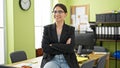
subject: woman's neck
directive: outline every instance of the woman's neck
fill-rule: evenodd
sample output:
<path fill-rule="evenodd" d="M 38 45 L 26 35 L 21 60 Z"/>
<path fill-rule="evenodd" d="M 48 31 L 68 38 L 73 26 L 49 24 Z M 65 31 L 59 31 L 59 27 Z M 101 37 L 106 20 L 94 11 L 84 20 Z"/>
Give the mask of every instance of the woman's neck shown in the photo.
<path fill-rule="evenodd" d="M 56 27 L 57 35 L 60 35 L 62 31 L 62 28 L 64 23 L 62 22 L 56 22 Z"/>
<path fill-rule="evenodd" d="M 62 28 L 62 27 L 64 23 L 65 22 L 56 22 L 57 29 L 58 28 Z"/>

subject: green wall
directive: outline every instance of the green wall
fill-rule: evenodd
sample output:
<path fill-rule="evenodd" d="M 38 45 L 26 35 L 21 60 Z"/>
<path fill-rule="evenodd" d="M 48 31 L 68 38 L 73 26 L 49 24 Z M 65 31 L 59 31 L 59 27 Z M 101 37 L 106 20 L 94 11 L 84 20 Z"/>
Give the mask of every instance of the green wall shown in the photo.
<path fill-rule="evenodd" d="M 34 0 L 31 0 L 31 6 L 29 10 L 27 11 L 20 10 L 22 9 L 19 6 L 19 0 L 6 0 L 6 40 L 7 38 L 6 43 L 6 63 L 11 63 L 10 58 L 10 56 L 9 56 L 11 52 L 19 50 L 23 50 L 27 53 L 27 57 L 30 58 L 36 57 L 35 56 L 35 46 L 34 31 Z"/>
<path fill-rule="evenodd" d="M 62 3 L 66 5 L 68 13 L 66 18 L 65 21 L 67 24 L 70 24 L 70 6 L 72 1 L 70 0 L 58 0 L 59 3 Z"/>
<path fill-rule="evenodd" d="M 92 21 L 95 22 L 96 20 L 95 15 L 96 17 L 96 14 L 100 13 L 104 13 L 111 12 L 113 10 L 120 10 L 120 3 L 119 5 L 120 1 L 120 0 L 59 0 L 60 3 L 64 3 L 67 7 L 69 13 L 68 14 L 68 18 L 67 16 L 66 21 L 69 25 L 70 23 L 70 6 L 85 5 L 89 5 L 90 6 L 90 10 L 89 14 L 90 12 L 90 18 L 89 16 L 90 20 L 88 21 Z M 103 46 L 109 50 L 111 54 L 115 51 L 115 42 L 111 42 L 107 41 L 109 42 L 103 42 Z M 114 68 L 115 66 L 115 60 L 110 60 L 110 68 Z M 117 49 L 120 50 L 120 45 L 119 47 L 120 43 L 119 41 L 117 44 Z M 118 65 L 118 68 L 120 68 L 120 65 Z M 120 61 L 117 62 L 120 63 Z"/>
<path fill-rule="evenodd" d="M 59 0 L 60 3 L 64 3 L 67 7 L 69 14 L 68 12 L 67 22 L 70 22 L 70 6 L 84 5 L 90 5 L 90 21 L 95 21 L 95 15 L 99 13 L 111 12 L 113 10 L 119 10 L 120 8 L 120 3 L 119 5 L 120 1 L 120 0 Z"/>

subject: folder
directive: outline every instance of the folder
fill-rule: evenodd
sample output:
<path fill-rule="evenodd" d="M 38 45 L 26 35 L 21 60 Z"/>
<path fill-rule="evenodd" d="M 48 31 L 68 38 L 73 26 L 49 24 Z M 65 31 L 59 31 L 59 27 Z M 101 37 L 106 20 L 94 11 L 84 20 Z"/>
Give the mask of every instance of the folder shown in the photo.
<path fill-rule="evenodd" d="M 120 40 L 120 27 L 118 27 L 118 40 Z"/>

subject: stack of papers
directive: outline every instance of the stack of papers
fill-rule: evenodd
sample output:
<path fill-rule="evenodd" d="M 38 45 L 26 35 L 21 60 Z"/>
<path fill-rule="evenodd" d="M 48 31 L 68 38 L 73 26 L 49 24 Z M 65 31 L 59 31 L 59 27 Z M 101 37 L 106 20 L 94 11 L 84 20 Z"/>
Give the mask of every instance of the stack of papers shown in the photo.
<path fill-rule="evenodd" d="M 109 54 L 106 52 L 94 52 L 94 54 Z"/>

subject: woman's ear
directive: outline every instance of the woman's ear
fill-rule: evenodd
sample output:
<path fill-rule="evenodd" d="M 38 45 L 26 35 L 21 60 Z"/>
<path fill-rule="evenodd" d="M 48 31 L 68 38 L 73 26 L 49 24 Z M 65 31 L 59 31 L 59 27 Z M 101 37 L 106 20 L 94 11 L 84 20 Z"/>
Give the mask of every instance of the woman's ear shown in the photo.
<path fill-rule="evenodd" d="M 68 14 L 69 13 L 66 13 L 66 17 Z"/>
<path fill-rule="evenodd" d="M 65 13 L 64 17 L 66 18 L 67 17 L 67 13 Z"/>

